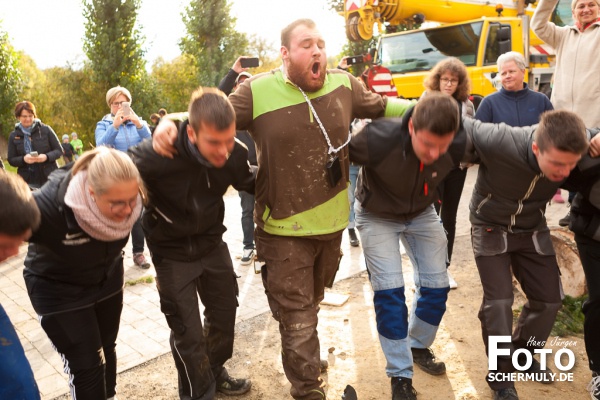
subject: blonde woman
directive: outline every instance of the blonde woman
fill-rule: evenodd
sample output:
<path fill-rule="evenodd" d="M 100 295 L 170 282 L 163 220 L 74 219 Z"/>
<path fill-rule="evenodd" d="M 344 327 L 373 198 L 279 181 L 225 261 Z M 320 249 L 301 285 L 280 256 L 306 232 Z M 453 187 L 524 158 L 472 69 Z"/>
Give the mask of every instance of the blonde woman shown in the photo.
<path fill-rule="evenodd" d="M 142 182 L 138 171 L 126 153 L 104 147 L 84 153 L 77 161 L 54 172 L 47 183 L 34 196 L 42 217 L 40 228 L 31 237 L 25 264 L 24 277 L 30 299 L 44 330 L 64 362 L 64 369 L 69 375 L 69 383 L 72 397 L 79 400 L 112 399 L 115 395 L 117 362 L 115 348 L 122 307 L 124 278 L 122 252 L 134 223 L 138 220 L 142 209 Z"/>

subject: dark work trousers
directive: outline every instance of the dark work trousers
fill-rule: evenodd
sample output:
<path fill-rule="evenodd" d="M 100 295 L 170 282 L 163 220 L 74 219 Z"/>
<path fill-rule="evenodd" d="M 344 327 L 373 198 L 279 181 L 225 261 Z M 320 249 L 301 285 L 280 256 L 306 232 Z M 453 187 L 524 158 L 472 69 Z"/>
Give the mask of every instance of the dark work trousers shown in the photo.
<path fill-rule="evenodd" d="M 456 167 L 448 174 L 437 188 L 439 202 L 434 202 L 436 210 L 442 221 L 447 237 L 448 266 L 451 261 L 456 229 L 456 220 L 458 208 L 466 177 L 467 169 L 463 169 Z"/>
<path fill-rule="evenodd" d="M 221 373 L 224 363 L 232 357 L 238 291 L 236 278 L 227 244 L 222 241 L 212 251 L 192 263 L 154 257 L 153 262 L 155 266 L 157 283 L 162 311 L 171 330 L 170 341 L 171 348 L 178 374 L 179 393 L 180 399 L 198 399 L 207 400 L 215 398 L 215 378 Z M 204 329 L 201 319 L 198 300 L 198 294 L 204 306 Z"/>
<path fill-rule="evenodd" d="M 478 315 L 481 322 L 483 340 L 488 354 L 488 340 L 491 335 L 512 336 L 512 344 L 499 344 L 499 348 L 510 348 L 511 356 L 498 356 L 498 370 L 488 372 L 514 372 L 511 357 L 516 349 L 527 348 L 533 355 L 533 350 L 543 347 L 527 341 L 532 339 L 538 344 L 547 340 L 561 304 L 561 287 L 559 270 L 548 230 L 515 234 L 505 232 L 496 227 L 472 227 L 472 237 L 475 259 L 483 288 L 484 297 Z M 528 299 L 523 307 L 514 332 L 512 328 L 513 322 L 512 305 L 514 301 L 511 269 Z M 496 390 L 514 386 L 514 382 L 488 381 L 490 388 Z"/>
<path fill-rule="evenodd" d="M 132 228 L 131 234 L 132 248 L 132 253 L 136 254 L 137 253 L 143 253 L 144 249 L 144 234 L 142 226 L 141 214 L 139 219 L 135 222 Z"/>
<path fill-rule="evenodd" d="M 583 307 L 583 311 L 585 316 L 584 325 L 584 340 L 589 361 L 589 366 L 592 371 L 600 373 L 600 344 L 599 340 L 600 334 L 600 242 L 583 235 L 575 234 L 575 238 L 586 279 L 589 296 Z"/>
<path fill-rule="evenodd" d="M 77 310 L 48 315 L 40 317 L 41 325 L 55 348 L 63 360 L 65 373 L 69 374 L 69 384 L 72 398 L 79 400 L 103 400 L 115 396 L 116 391 L 116 372 L 117 368 L 116 343 L 123 303 L 123 290 L 116 294 L 89 307 Z"/>
<path fill-rule="evenodd" d="M 243 243 L 244 249 L 254 249 L 254 231 L 255 227 L 253 219 L 253 215 L 255 199 L 253 194 L 248 193 L 240 190 L 239 194 L 242 211 L 241 221 L 243 236 Z"/>
<path fill-rule="evenodd" d="M 261 272 L 266 295 L 274 318 L 278 321 L 282 344 L 282 362 L 285 373 L 292 386 L 290 392 L 293 398 L 305 400 L 324 399 L 323 383 L 320 377 L 320 348 L 317 330 L 319 303 L 324 299 L 324 288 L 332 286 L 340 259 L 340 248 L 342 232 L 334 235 L 332 239 L 320 240 L 308 237 L 292 237 L 271 235 L 258 228 L 256 232 L 257 257 L 265 262 Z"/>

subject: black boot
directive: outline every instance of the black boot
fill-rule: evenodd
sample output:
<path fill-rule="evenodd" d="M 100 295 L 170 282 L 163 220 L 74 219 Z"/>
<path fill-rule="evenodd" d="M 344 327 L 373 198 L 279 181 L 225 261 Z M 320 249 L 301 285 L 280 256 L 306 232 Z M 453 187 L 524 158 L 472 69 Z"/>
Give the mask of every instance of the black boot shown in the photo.
<path fill-rule="evenodd" d="M 358 247 L 360 243 L 354 228 L 349 228 L 348 230 L 350 241 L 350 245 L 353 247 Z"/>

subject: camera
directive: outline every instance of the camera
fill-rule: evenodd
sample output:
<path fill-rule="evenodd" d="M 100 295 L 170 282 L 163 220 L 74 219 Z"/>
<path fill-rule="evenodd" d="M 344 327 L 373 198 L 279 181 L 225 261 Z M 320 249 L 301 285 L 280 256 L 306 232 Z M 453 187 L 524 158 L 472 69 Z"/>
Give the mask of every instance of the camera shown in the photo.
<path fill-rule="evenodd" d="M 258 67 L 259 65 L 259 58 L 257 57 L 253 57 L 251 58 L 242 58 L 240 61 L 241 67 L 244 68 Z"/>

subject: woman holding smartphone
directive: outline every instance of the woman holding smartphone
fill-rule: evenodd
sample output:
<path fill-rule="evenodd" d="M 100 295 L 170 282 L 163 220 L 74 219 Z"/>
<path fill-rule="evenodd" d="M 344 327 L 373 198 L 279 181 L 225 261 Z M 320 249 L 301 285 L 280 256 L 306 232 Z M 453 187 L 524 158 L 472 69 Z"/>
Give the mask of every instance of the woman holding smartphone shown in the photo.
<path fill-rule="evenodd" d="M 16 104 L 14 114 L 19 121 L 15 126 L 15 130 L 10 134 L 8 144 L 8 161 L 10 165 L 17 168 L 17 172 L 28 184 L 32 188 L 39 188 L 46 182 L 50 173 L 59 168 L 56 160 L 63 155 L 61 144 L 52 128 L 42 123 L 37 117 L 35 105 L 28 101 L 22 101 Z"/>
<path fill-rule="evenodd" d="M 82 155 L 76 162 L 59 169 L 51 175 L 47 184 L 33 194 L 41 215 L 41 225 L 31 238 L 25 262 L 24 277 L 30 299 L 41 325 L 64 362 L 64 369 L 69 375 L 69 384 L 72 398 L 80 400 L 107 400 L 115 397 L 117 360 L 115 348 L 122 308 L 124 276 L 122 251 L 133 225 L 141 214 L 143 188 L 139 172 L 126 153 L 104 147 L 99 147 Z"/>
<path fill-rule="evenodd" d="M 127 152 L 129 148 L 136 145 L 147 138 L 151 138 L 151 133 L 147 123 L 137 116 L 131 107 L 132 97 L 130 92 L 125 87 L 117 86 L 108 90 L 106 94 L 106 102 L 110 109 L 110 113 L 105 115 L 97 124 L 95 132 L 96 146 L 106 146 L 111 147 L 123 152 Z M 143 269 L 148 269 L 151 265 L 146 260 L 144 254 L 144 235 L 140 219 L 134 226 L 131 233 L 132 239 L 132 252 L 135 265 Z"/>

